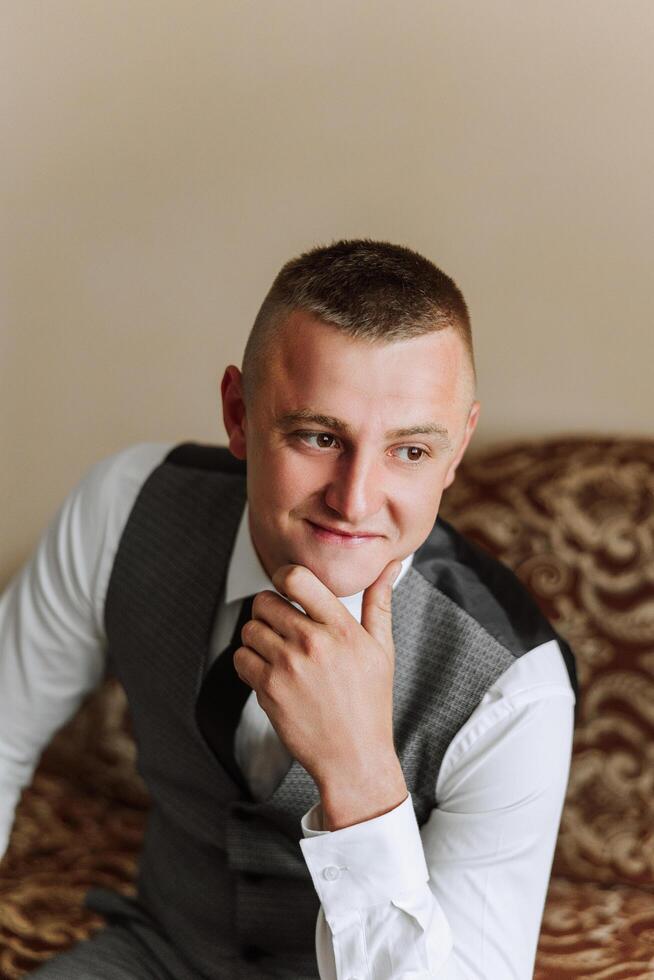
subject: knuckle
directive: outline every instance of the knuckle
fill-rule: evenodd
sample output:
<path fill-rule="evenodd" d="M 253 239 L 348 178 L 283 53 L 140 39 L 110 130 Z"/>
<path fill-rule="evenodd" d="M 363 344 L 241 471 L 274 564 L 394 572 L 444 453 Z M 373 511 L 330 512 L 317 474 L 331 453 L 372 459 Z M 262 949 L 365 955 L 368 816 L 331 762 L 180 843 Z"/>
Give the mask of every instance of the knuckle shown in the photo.
<path fill-rule="evenodd" d="M 308 627 L 309 626 L 299 625 L 297 633 L 297 638 L 298 644 L 302 651 L 308 654 L 315 653 L 317 648 L 317 640 L 315 631 Z"/>
<path fill-rule="evenodd" d="M 339 643 L 346 643 L 350 637 L 350 630 L 348 624 L 342 622 L 338 622 L 334 625 L 333 629 L 335 637 Z"/>

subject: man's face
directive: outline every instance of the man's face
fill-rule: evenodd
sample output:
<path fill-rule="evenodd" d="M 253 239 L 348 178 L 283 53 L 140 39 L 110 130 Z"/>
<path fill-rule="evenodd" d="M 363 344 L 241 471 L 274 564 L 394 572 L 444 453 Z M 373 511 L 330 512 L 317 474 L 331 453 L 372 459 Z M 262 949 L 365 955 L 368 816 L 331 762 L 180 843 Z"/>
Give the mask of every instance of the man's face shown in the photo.
<path fill-rule="evenodd" d="M 370 585 L 393 558 L 404 559 L 425 541 L 434 523 L 444 488 L 449 485 L 477 422 L 479 402 L 472 403 L 469 368 L 463 343 L 451 329 L 389 344 L 360 342 L 303 312 L 294 311 L 275 337 L 269 349 L 262 382 L 247 413 L 242 399 L 241 374 L 233 365 L 227 368 L 222 384 L 224 416 L 233 455 L 247 459 L 247 488 L 251 537 L 262 565 L 270 577 L 278 567 L 289 562 L 305 565 L 337 596 L 353 595 Z M 426 422 L 442 431 L 400 434 L 397 430 L 423 428 Z"/>

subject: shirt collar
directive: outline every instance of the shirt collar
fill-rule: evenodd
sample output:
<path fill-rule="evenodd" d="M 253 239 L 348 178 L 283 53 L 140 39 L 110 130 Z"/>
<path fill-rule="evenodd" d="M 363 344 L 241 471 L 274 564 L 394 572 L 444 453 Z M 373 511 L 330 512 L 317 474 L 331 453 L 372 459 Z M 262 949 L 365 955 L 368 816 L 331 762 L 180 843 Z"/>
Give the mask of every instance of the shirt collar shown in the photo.
<path fill-rule="evenodd" d="M 248 516 L 248 503 L 246 499 L 228 569 L 225 590 L 225 602 L 229 603 L 266 589 L 279 593 L 271 582 L 260 561 L 251 539 Z M 363 591 L 350 596 L 338 597 L 352 615 L 360 622 Z M 393 588 L 397 586 L 412 564 L 413 552 L 402 561 L 402 568 L 394 583 Z M 291 603 L 302 611 L 304 611 L 298 603 Z"/>

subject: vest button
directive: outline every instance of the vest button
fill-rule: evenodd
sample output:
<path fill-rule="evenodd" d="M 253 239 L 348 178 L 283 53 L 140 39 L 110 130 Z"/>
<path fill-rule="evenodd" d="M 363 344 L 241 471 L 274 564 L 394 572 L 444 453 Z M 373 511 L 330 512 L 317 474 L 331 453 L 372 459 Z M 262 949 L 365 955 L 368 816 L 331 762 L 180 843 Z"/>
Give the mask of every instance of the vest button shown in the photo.
<path fill-rule="evenodd" d="M 241 954 L 246 961 L 253 962 L 259 960 L 261 957 L 266 955 L 265 950 L 258 946 L 253 944 L 246 944 L 241 947 Z"/>

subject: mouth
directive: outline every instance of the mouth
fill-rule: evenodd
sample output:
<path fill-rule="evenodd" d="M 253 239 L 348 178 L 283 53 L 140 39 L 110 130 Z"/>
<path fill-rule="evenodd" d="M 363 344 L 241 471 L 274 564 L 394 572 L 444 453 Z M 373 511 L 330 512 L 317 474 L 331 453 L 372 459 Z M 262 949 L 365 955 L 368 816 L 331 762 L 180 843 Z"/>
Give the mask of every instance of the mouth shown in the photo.
<path fill-rule="evenodd" d="M 330 527 L 318 524 L 307 519 L 307 522 L 315 536 L 320 540 L 329 543 L 337 544 L 345 546 L 355 546 L 376 540 L 380 536 L 374 533 L 364 532 L 357 534 L 339 531 Z"/>

